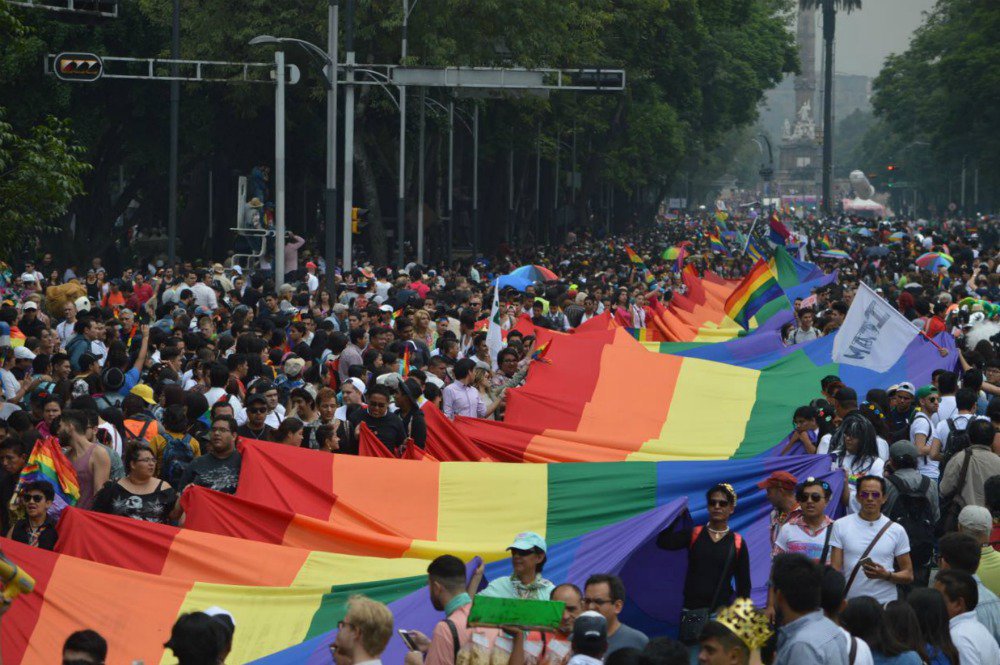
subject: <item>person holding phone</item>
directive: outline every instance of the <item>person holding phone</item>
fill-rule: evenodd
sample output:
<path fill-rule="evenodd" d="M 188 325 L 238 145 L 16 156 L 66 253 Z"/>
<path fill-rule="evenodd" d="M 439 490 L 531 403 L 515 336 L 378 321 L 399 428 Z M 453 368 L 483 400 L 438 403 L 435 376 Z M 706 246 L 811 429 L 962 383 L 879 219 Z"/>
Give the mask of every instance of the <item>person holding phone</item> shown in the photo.
<path fill-rule="evenodd" d="M 909 539 L 903 527 L 882 514 L 882 507 L 886 500 L 886 481 L 882 476 L 866 475 L 857 481 L 857 496 L 861 510 L 835 521 L 831 537 L 831 565 L 847 577 L 846 597 L 871 596 L 883 605 L 898 598 L 897 586 L 913 583 L 913 572 Z"/>
<path fill-rule="evenodd" d="M 446 618 L 436 624 L 430 638 L 416 630 L 398 630 L 399 634 L 410 650 L 404 661 L 407 665 L 445 665 L 455 663 L 458 650 L 471 638 L 472 630 L 467 626 L 472 600 L 466 589 L 466 565 L 458 558 L 452 555 L 442 555 L 433 560 L 428 568 L 428 589 L 432 606 L 437 610 L 445 613 Z"/>

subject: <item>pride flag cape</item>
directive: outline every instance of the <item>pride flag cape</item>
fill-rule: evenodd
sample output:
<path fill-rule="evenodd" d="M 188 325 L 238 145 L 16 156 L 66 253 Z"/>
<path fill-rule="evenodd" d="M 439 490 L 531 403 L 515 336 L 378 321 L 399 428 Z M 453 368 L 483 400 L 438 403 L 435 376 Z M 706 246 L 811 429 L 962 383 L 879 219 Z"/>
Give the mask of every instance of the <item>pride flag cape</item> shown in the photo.
<path fill-rule="evenodd" d="M 766 263 L 758 261 L 740 284 L 727 300 L 725 306 L 726 313 L 735 321 L 745 328 L 749 328 L 750 319 L 767 303 L 783 296 L 783 292 L 776 278 Z"/>
<path fill-rule="evenodd" d="M 66 507 L 75 505 L 81 496 L 76 471 L 63 452 L 57 438 L 51 436 L 38 440 L 35 444 L 27 462 L 21 471 L 15 495 L 19 494 L 22 486 L 28 482 L 43 481 L 48 482 L 54 489 L 55 497 L 49 513 L 56 515 Z"/>

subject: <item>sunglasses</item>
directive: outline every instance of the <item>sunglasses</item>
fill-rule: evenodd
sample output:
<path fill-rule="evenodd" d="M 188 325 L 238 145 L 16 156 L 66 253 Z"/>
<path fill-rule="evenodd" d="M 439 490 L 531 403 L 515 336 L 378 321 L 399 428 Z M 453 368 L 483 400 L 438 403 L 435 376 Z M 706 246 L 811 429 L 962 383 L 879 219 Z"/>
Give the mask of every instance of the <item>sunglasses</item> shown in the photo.
<path fill-rule="evenodd" d="M 797 495 L 797 499 L 800 503 L 813 502 L 819 502 L 825 498 L 824 494 L 814 493 L 804 493 Z"/>
<path fill-rule="evenodd" d="M 264 413 L 267 411 L 266 407 L 255 407 L 247 410 L 249 411 L 247 412 L 254 413 Z"/>
<path fill-rule="evenodd" d="M 726 507 L 730 505 L 730 502 L 727 500 L 708 500 L 708 507 Z"/>
<path fill-rule="evenodd" d="M 862 499 L 876 499 L 881 498 L 882 494 L 880 491 L 859 491 L 858 496 Z"/>
<path fill-rule="evenodd" d="M 30 494 L 22 496 L 25 503 L 41 503 L 45 501 L 44 495 L 36 494 Z"/>

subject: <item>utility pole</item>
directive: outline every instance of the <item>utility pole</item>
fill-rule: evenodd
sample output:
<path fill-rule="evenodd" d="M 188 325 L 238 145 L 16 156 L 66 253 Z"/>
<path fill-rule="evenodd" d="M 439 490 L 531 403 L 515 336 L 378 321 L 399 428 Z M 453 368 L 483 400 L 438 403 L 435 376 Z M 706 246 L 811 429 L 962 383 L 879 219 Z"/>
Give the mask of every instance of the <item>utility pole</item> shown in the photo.
<path fill-rule="evenodd" d="M 449 137 L 448 146 L 448 188 L 447 197 L 448 203 L 447 248 L 446 253 L 448 267 L 452 264 L 453 248 L 454 210 L 453 204 L 454 138 L 454 99 L 449 99 L 448 116 Z"/>
<path fill-rule="evenodd" d="M 425 89 L 421 87 L 420 92 L 419 148 L 418 161 L 418 200 L 417 223 L 417 263 L 423 265 L 424 261 L 424 218 L 425 176 L 425 138 L 426 110 Z"/>
<path fill-rule="evenodd" d="M 832 191 L 832 153 L 834 129 L 833 124 L 834 40 L 836 20 L 836 8 L 833 0 L 823 0 L 823 24 L 825 55 L 823 114 L 822 178 L 822 190 L 823 210 L 828 216 L 833 214 Z"/>
<path fill-rule="evenodd" d="M 284 52 L 278 49 L 275 53 L 276 79 L 275 104 L 275 259 L 274 263 L 275 271 L 275 287 L 278 288 L 283 283 L 285 272 L 285 119 L 285 84 L 286 76 Z"/>
<path fill-rule="evenodd" d="M 334 290 L 336 261 L 337 207 L 337 86 L 338 73 L 336 64 L 338 55 L 339 0 L 328 0 L 328 27 L 327 54 L 331 64 L 327 66 L 327 77 L 330 84 L 327 91 L 327 137 L 325 207 L 325 241 L 324 254 L 326 263 L 325 280 L 328 291 L 332 294 Z"/>
<path fill-rule="evenodd" d="M 478 199 L 479 189 L 479 175 L 478 171 L 479 161 L 479 105 L 475 103 L 473 117 L 473 196 L 472 207 L 473 243 L 473 259 L 479 254 L 480 239 Z"/>
<path fill-rule="evenodd" d="M 354 44 L 354 14 L 355 0 L 347 0 L 346 12 L 345 43 L 346 68 L 345 75 L 345 135 L 343 187 L 343 229 L 344 235 L 342 264 L 345 274 L 353 268 L 352 255 L 352 241 L 353 182 L 354 150 L 355 99 L 354 70 L 355 59 Z"/>
<path fill-rule="evenodd" d="M 170 94 L 170 145 L 169 164 L 168 225 L 167 232 L 168 266 L 173 267 L 176 262 L 177 216 L 178 162 L 179 122 L 179 85 L 177 64 L 171 64 L 171 74 L 175 79 L 171 81 Z M 180 41 L 180 0 L 173 0 L 172 34 L 171 45 L 171 57 L 174 61 L 179 59 Z"/>
<path fill-rule="evenodd" d="M 406 85 L 399 85 L 399 137 L 398 174 L 397 225 L 397 245 L 396 258 L 397 268 L 401 268 L 404 264 L 405 224 L 405 159 L 406 137 Z M 408 17 L 411 8 L 407 0 L 402 0 L 403 15 L 401 41 L 401 55 L 400 64 L 405 66 L 408 44 Z"/>

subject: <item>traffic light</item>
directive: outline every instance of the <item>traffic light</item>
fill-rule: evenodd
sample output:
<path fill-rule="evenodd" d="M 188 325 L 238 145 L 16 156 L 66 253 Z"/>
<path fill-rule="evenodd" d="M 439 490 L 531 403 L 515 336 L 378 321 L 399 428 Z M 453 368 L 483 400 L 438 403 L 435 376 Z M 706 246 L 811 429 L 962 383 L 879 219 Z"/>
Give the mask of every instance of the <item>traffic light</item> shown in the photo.
<path fill-rule="evenodd" d="M 100 78 L 103 72 L 103 63 L 100 57 L 91 53 L 82 53 L 66 52 L 56 56 L 54 62 L 54 72 L 57 78 L 66 81 L 93 82 Z"/>
<path fill-rule="evenodd" d="M 890 164 L 887 166 L 887 170 L 891 172 L 895 171 L 896 170 L 896 166 L 894 164 Z"/>
<path fill-rule="evenodd" d="M 352 207 L 352 234 L 359 234 L 359 222 L 360 208 L 356 207 Z"/>

